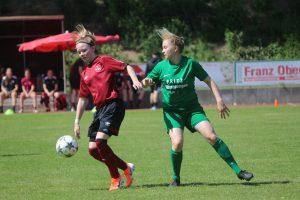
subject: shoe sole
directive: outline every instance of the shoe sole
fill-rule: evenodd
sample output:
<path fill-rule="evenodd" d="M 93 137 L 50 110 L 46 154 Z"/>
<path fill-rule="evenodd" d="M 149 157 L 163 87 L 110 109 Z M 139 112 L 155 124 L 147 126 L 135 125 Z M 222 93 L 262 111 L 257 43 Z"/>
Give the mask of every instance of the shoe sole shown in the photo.
<path fill-rule="evenodd" d="M 245 178 L 237 177 L 241 180 L 243 180 L 250 181 L 254 176 L 251 177 L 247 179 Z"/>

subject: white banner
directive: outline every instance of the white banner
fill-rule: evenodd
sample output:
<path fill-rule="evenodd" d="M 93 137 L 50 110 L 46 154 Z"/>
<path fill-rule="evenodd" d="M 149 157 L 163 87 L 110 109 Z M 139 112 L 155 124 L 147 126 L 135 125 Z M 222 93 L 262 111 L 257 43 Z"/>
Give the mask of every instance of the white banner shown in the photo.
<path fill-rule="evenodd" d="M 235 66 L 236 68 L 236 85 L 241 86 L 250 86 L 265 85 L 288 84 L 300 84 L 300 61 L 262 61 L 250 62 L 236 62 Z"/>
<path fill-rule="evenodd" d="M 199 62 L 204 69 L 215 82 L 216 82 L 218 86 L 233 86 L 234 84 L 234 64 L 230 62 Z M 195 83 L 196 86 L 206 86 L 206 84 L 200 81 L 196 78 Z"/>

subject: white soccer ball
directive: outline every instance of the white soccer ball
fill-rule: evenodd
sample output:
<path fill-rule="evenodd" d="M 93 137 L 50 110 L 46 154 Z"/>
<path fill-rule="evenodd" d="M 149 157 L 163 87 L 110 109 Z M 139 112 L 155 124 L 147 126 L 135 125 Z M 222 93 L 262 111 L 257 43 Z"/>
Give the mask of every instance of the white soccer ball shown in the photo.
<path fill-rule="evenodd" d="M 78 144 L 76 140 L 72 137 L 68 135 L 67 135 L 60 137 L 57 141 L 56 145 L 56 149 L 57 153 L 61 156 L 70 157 L 74 155 L 77 152 L 78 148 Z"/>

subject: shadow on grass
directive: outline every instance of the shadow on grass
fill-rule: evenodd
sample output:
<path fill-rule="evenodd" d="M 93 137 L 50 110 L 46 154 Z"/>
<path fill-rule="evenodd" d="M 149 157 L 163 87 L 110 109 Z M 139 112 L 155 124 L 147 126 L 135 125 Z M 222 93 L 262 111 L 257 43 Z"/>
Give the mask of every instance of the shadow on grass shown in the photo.
<path fill-rule="evenodd" d="M 266 185 L 279 184 L 288 184 L 292 182 L 287 180 L 285 181 L 270 181 L 252 182 L 232 183 L 211 183 L 201 182 L 183 183 L 179 186 L 181 187 L 185 187 L 202 186 L 226 186 L 237 185 L 254 186 Z M 135 187 L 137 188 L 145 188 L 162 187 L 167 187 L 170 185 L 165 183 L 163 184 L 146 184 L 138 186 Z"/>
<path fill-rule="evenodd" d="M 179 186 L 182 187 L 187 187 L 206 186 L 229 186 L 234 185 L 234 186 L 238 185 L 253 186 L 270 185 L 277 184 L 281 185 L 282 184 L 289 184 L 293 182 L 286 180 L 284 181 L 270 181 L 252 182 L 233 183 L 209 183 L 201 182 L 183 183 Z M 148 188 L 165 187 L 169 187 L 169 184 L 165 183 L 161 183 L 163 184 L 146 184 L 129 187 L 132 189 Z M 108 190 L 108 188 L 91 188 L 87 190 Z"/>
<path fill-rule="evenodd" d="M 24 156 L 31 156 L 40 155 L 42 154 L 32 153 L 22 153 L 20 154 L 0 154 L 0 157 L 9 157 Z"/>

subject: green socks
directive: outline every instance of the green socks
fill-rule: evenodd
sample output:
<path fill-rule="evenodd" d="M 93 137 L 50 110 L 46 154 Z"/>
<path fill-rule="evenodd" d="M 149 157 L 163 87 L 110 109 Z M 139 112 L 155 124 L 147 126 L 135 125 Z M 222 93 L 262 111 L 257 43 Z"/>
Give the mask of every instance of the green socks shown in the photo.
<path fill-rule="evenodd" d="M 219 138 L 217 138 L 216 142 L 213 146 L 213 147 L 219 155 L 233 170 L 238 175 L 241 170 L 238 166 L 231 153 L 227 145 Z"/>
<path fill-rule="evenodd" d="M 183 154 L 181 150 L 181 152 L 177 152 L 172 149 L 171 149 L 170 153 L 171 163 L 173 171 L 173 177 L 172 175 L 173 180 L 178 181 L 180 181 L 180 171 L 181 167 L 182 159 Z"/>

